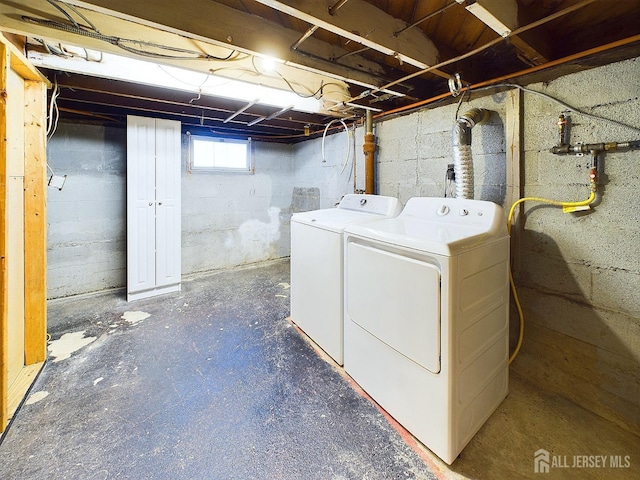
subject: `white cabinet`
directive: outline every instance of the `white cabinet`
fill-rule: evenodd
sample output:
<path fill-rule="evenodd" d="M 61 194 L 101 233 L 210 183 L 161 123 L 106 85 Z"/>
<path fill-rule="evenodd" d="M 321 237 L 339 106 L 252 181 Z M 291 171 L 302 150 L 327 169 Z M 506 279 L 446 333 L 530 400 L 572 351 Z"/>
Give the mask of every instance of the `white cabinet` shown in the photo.
<path fill-rule="evenodd" d="M 129 301 L 180 290 L 181 266 L 181 122 L 143 117 L 127 116 L 127 297 Z"/>

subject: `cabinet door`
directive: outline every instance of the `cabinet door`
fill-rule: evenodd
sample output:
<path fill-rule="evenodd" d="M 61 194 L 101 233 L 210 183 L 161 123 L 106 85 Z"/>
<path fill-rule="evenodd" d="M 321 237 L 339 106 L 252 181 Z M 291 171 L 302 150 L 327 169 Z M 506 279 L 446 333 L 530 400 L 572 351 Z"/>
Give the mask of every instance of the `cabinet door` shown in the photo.
<path fill-rule="evenodd" d="M 155 288 L 156 284 L 155 261 L 156 240 L 155 235 L 155 157 L 156 144 L 155 120 L 150 118 L 131 116 L 127 116 L 127 275 L 128 283 L 127 287 L 129 292 L 137 292 Z"/>
<path fill-rule="evenodd" d="M 156 124 L 156 257 L 156 285 L 159 287 L 181 283 L 181 135 L 181 129 L 180 122 L 167 120 L 157 119 Z"/>

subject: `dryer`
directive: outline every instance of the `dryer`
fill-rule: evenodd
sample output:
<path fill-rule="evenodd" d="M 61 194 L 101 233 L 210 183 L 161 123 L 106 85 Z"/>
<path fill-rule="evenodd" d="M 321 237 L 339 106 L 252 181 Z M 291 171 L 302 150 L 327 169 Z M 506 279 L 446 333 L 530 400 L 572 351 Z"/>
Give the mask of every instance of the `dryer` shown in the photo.
<path fill-rule="evenodd" d="M 396 216 L 401 212 L 402 206 L 397 198 L 365 194 L 349 194 L 344 196 L 336 208 L 332 208 L 296 213 L 291 218 L 291 257 L 290 261 L 291 277 L 291 320 L 340 365 L 343 365 L 343 231 L 347 225 L 363 223 L 375 219 Z"/>
<path fill-rule="evenodd" d="M 506 396 L 508 391 L 508 331 L 509 289 L 508 281 L 509 239 L 501 207 L 491 202 L 448 198 L 411 198 L 399 216 L 346 227 L 344 235 L 345 263 L 344 367 L 347 373 L 383 408 L 420 441 L 450 465 Z"/>

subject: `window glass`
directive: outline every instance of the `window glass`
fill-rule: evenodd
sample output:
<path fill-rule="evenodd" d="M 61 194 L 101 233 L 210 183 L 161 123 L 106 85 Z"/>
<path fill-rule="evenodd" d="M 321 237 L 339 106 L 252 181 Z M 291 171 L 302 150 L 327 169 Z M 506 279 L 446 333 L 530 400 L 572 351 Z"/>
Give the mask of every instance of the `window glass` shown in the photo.
<path fill-rule="evenodd" d="M 191 152 L 190 165 L 192 170 L 230 171 L 235 172 L 251 172 L 251 155 L 250 140 L 245 140 L 225 139 L 213 137 L 196 136 L 192 134 L 191 139 Z"/>

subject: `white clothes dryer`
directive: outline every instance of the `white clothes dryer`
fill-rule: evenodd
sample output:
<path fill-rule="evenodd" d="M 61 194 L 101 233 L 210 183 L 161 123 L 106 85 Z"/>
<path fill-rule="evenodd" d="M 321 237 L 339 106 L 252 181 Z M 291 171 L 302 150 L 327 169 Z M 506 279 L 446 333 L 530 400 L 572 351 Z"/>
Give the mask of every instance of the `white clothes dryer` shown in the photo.
<path fill-rule="evenodd" d="M 293 214 L 291 221 L 291 248 L 290 272 L 291 320 L 340 365 L 343 365 L 343 230 L 348 225 L 398 215 L 402 209 L 400 202 L 392 197 L 363 194 L 349 194 L 344 196 L 336 208 L 324 209 Z"/>
<path fill-rule="evenodd" d="M 344 367 L 347 373 L 383 408 L 420 441 L 450 465 L 508 393 L 508 330 L 509 288 L 508 281 L 509 239 L 501 207 L 491 202 L 444 198 L 412 198 L 398 217 L 345 227 L 345 300 Z"/>

